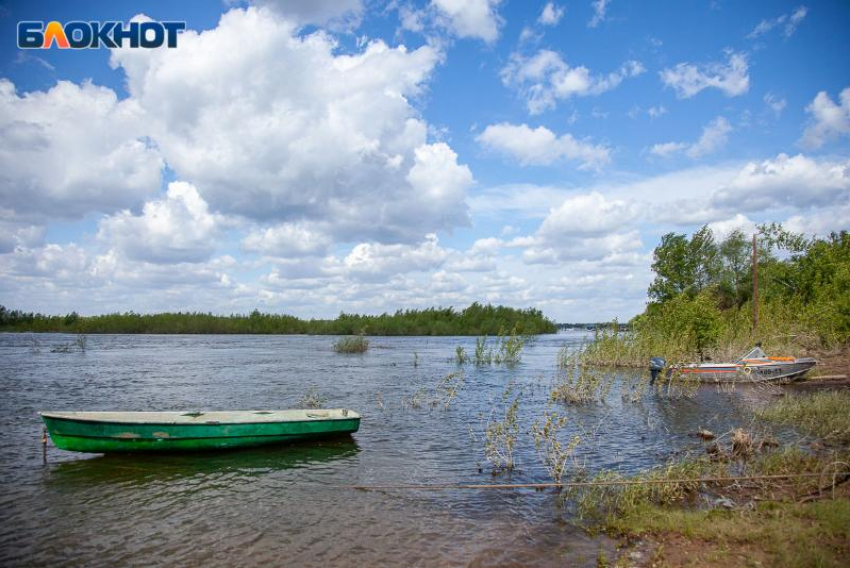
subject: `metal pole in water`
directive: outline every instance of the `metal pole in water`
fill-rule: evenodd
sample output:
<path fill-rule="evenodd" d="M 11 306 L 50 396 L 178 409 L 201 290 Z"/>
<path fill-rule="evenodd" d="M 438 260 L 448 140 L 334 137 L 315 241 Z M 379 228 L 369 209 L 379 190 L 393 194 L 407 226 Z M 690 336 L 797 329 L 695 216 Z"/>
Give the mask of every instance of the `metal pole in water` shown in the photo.
<path fill-rule="evenodd" d="M 48 436 L 46 427 L 43 427 L 42 436 L 43 461 L 45 465 L 47 462 L 47 446 Z"/>
<path fill-rule="evenodd" d="M 753 233 L 752 271 L 753 277 L 753 334 L 757 332 L 759 312 L 758 301 L 758 285 L 757 254 L 757 235 Z"/>

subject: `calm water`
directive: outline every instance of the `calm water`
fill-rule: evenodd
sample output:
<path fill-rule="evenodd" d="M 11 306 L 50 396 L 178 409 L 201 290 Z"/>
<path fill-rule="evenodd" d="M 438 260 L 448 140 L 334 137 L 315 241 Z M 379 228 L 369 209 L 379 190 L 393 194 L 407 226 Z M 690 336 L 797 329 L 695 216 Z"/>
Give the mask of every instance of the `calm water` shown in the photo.
<path fill-rule="evenodd" d="M 511 380 L 523 397 L 519 411 L 522 427 L 517 453 L 518 471 L 497 481 L 548 481 L 527 430 L 546 409 L 558 351 L 564 344 L 576 349 L 587 336 L 581 332 L 540 337 L 524 350 L 522 363 L 515 368 L 466 366 L 464 384 L 450 408 L 409 405 L 416 392 L 431 394 L 442 377 L 458 368 L 451 360 L 459 343 L 474 352 L 474 338 L 374 338 L 366 355 L 335 355 L 331 337 L 283 336 L 89 336 L 87 353 L 50 353 L 50 348 L 75 338 L 57 335 L 30 335 L 0 334 L 0 424 L 5 444 L 0 469 L 0 565 L 285 565 L 594 565 L 600 548 L 612 558 L 614 542 L 586 537 L 551 493 L 528 491 L 359 491 L 345 485 L 401 483 L 480 483 L 493 481 L 482 450 L 483 423 Z M 360 431 L 350 438 L 325 443 L 197 455 L 101 457 L 49 448 L 46 465 L 42 460 L 40 410 L 179 410 L 289 408 L 313 385 L 327 397 L 327 407 L 349 407 L 364 414 Z M 638 404 L 624 402 L 616 385 L 607 404 L 581 407 L 555 406 L 571 417 L 564 438 L 579 430 L 592 439 L 579 448 L 578 457 L 589 469 L 614 468 L 629 472 L 651 467 L 696 444 L 689 434 L 701 426 L 721 433 L 744 422 L 742 393 L 724 394 L 706 387 L 692 400 L 670 401 L 651 394 Z"/>

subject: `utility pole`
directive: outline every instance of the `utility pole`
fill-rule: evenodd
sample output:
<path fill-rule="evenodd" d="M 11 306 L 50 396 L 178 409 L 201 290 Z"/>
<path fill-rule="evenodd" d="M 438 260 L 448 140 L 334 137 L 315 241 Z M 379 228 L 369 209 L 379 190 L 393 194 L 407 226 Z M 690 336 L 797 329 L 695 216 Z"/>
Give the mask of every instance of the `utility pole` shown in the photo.
<path fill-rule="evenodd" d="M 757 254 L 757 235 L 753 234 L 752 244 L 753 242 L 752 259 L 753 291 L 753 334 L 757 332 L 759 312 L 758 299 L 758 276 L 757 261 L 758 261 Z"/>

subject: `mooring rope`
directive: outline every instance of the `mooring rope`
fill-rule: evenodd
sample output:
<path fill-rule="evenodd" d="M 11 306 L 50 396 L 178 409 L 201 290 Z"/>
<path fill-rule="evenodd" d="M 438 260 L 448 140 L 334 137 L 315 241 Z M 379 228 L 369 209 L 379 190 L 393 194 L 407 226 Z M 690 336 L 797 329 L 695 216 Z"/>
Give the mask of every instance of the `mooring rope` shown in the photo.
<path fill-rule="evenodd" d="M 729 482 L 824 477 L 824 472 L 819 473 L 807 473 L 718 477 L 710 477 L 683 479 L 620 480 L 573 482 L 510 483 L 502 484 L 465 484 L 461 483 L 439 484 L 391 484 L 369 485 L 343 485 L 335 487 L 367 491 L 376 490 L 451 490 L 459 489 L 466 490 L 513 489 L 534 489 L 559 488 L 609 486 L 624 486 L 654 484 L 675 484 Z"/>

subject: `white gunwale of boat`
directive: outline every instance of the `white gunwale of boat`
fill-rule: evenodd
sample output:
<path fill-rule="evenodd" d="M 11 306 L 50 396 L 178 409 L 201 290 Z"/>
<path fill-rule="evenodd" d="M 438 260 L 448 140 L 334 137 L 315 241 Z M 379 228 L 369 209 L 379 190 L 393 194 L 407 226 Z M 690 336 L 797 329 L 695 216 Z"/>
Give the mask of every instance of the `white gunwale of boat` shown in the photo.
<path fill-rule="evenodd" d="M 352 410 L 342 409 L 289 409 L 283 410 L 208 411 L 178 411 L 156 412 L 116 411 L 67 411 L 46 411 L 38 413 L 42 416 L 50 418 L 96 422 L 132 424 L 159 424 L 182 425 L 218 423 L 219 424 L 239 424 L 339 420 L 357 419 L 361 416 Z"/>

